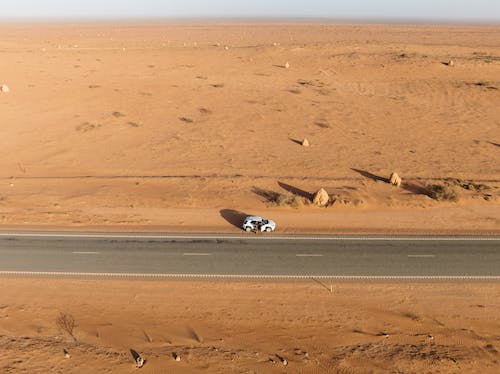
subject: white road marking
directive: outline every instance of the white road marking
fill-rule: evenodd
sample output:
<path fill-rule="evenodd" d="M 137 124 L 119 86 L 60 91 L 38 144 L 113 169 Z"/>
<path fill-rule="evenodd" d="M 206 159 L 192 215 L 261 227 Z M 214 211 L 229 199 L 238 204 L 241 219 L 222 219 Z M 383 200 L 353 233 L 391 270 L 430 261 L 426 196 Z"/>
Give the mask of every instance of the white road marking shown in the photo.
<path fill-rule="evenodd" d="M 321 254 L 296 254 L 296 257 L 323 257 L 323 255 Z"/>
<path fill-rule="evenodd" d="M 96 273 L 74 272 L 42 272 L 20 271 L 0 271 L 0 276 L 39 276 L 62 277 L 96 277 L 119 278 L 198 278 L 221 279 L 310 279 L 314 278 L 336 280 L 444 280 L 466 280 L 489 281 L 500 281 L 500 276 L 469 276 L 465 275 L 461 276 L 395 276 L 390 275 L 384 276 L 375 276 L 363 275 L 359 276 L 339 275 L 254 275 L 232 274 L 155 274 L 133 273 Z"/>
<path fill-rule="evenodd" d="M 194 240 L 220 239 L 231 240 L 307 240 L 330 241 L 500 241 L 500 236 L 479 236 L 475 237 L 471 236 L 417 236 L 413 237 L 409 236 L 309 236 L 293 235 L 289 236 L 269 235 L 206 235 L 202 234 L 198 235 L 164 234 L 115 234 L 93 233 L 21 233 L 0 232 L 0 237 L 23 237 L 46 238 L 83 238 L 106 239 L 150 239 L 173 240 L 177 239 Z"/>
<path fill-rule="evenodd" d="M 420 254 L 416 254 L 414 255 L 408 255 L 408 258 L 435 258 L 435 255 L 431 254 L 426 254 L 418 255 Z"/>
<path fill-rule="evenodd" d="M 184 256 L 210 256 L 213 254 L 209 253 L 183 253 Z"/>
<path fill-rule="evenodd" d="M 100 254 L 100 252 L 90 251 L 73 251 L 72 254 Z"/>

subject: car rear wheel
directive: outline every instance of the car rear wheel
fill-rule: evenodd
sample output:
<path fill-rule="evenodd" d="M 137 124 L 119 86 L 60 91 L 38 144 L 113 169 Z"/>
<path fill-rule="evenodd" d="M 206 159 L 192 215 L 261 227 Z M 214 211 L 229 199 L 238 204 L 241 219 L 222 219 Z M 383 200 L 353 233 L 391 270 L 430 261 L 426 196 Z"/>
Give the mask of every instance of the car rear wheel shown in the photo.
<path fill-rule="evenodd" d="M 272 228 L 271 227 L 267 227 L 265 231 L 268 232 L 272 232 Z"/>
<path fill-rule="evenodd" d="M 246 228 L 245 226 L 245 231 L 248 232 L 252 231 L 251 230 L 251 228 L 247 226 Z"/>

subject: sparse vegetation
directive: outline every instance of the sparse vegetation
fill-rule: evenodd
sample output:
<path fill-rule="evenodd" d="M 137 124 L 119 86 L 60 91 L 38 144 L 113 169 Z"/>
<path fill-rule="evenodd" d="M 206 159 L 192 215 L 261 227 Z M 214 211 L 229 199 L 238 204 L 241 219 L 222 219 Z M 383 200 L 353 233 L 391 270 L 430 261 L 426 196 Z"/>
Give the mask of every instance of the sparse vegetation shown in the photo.
<path fill-rule="evenodd" d="M 304 206 L 306 202 L 304 201 L 305 199 L 297 195 L 291 193 L 287 193 L 285 194 L 279 194 L 274 201 L 277 206 L 290 206 L 294 208 L 298 208 Z"/>
<path fill-rule="evenodd" d="M 314 86 L 314 85 L 313 81 L 301 79 L 300 79 L 296 82 L 299 84 L 303 86 Z"/>
<path fill-rule="evenodd" d="M 116 111 L 111 114 L 116 118 L 126 117 L 124 116 L 126 115 L 120 112 Z"/>
<path fill-rule="evenodd" d="M 100 124 L 96 124 L 88 122 L 85 122 L 75 127 L 76 131 L 85 133 L 86 132 L 96 129 L 100 128 L 101 126 Z"/>
<path fill-rule="evenodd" d="M 211 110 L 208 109 L 203 107 L 200 107 L 199 110 L 200 113 L 203 114 L 210 114 L 212 113 Z"/>
<path fill-rule="evenodd" d="M 326 129 L 327 128 L 331 128 L 330 124 L 327 123 L 322 121 L 316 121 L 314 124 L 319 127 L 322 128 Z"/>
<path fill-rule="evenodd" d="M 478 192 L 480 192 L 491 189 L 491 187 L 487 185 L 479 183 L 475 183 L 472 181 L 468 180 L 454 179 L 450 179 L 449 182 L 454 184 L 458 186 L 463 189 Z"/>
<path fill-rule="evenodd" d="M 478 82 L 465 83 L 469 86 L 473 86 L 480 87 L 491 90 L 498 90 L 498 87 L 497 87 L 492 84 L 493 83 L 480 81 Z"/>
<path fill-rule="evenodd" d="M 458 201 L 458 194 L 451 186 L 447 185 L 435 184 L 427 185 L 426 189 L 428 193 L 428 196 L 435 200 L 440 201 L 451 201 L 453 202 Z"/>
<path fill-rule="evenodd" d="M 74 330 L 77 326 L 76 322 L 74 318 L 71 314 L 67 314 L 62 312 L 61 311 L 59 315 L 56 319 L 56 324 L 60 329 L 69 334 L 69 336 L 73 339 L 76 344 L 77 340 L 74 334 Z"/>

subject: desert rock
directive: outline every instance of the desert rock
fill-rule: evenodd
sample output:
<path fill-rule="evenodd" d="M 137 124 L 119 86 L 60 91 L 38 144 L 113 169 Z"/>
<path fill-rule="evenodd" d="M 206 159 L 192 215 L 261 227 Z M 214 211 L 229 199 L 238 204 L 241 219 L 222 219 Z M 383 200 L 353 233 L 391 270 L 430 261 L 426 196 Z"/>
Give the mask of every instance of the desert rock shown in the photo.
<path fill-rule="evenodd" d="M 328 194 L 322 187 L 319 191 L 318 190 L 314 196 L 313 203 L 313 204 L 319 206 L 319 207 L 323 207 L 327 205 L 330 199 Z"/>
<path fill-rule="evenodd" d="M 288 69 L 290 68 L 290 65 L 288 61 L 287 61 L 284 66 L 287 70 Z"/>
<path fill-rule="evenodd" d="M 142 368 L 144 366 L 145 360 L 140 356 L 139 355 L 136 359 L 136 362 L 137 368 Z"/>
<path fill-rule="evenodd" d="M 302 146 L 307 147 L 311 146 L 310 145 L 310 144 L 307 138 L 305 138 L 302 142 Z"/>
<path fill-rule="evenodd" d="M 390 177 L 389 182 L 390 184 L 395 186 L 400 187 L 402 183 L 402 179 L 401 178 L 397 173 L 393 172 Z"/>
<path fill-rule="evenodd" d="M 10 90 L 8 86 L 4 84 L 2 84 L 0 88 L 0 90 L 2 93 L 6 93 L 10 92 Z"/>
<path fill-rule="evenodd" d="M 276 356 L 283 365 L 286 366 L 288 365 L 288 361 L 283 357 L 277 354 L 276 355 Z"/>

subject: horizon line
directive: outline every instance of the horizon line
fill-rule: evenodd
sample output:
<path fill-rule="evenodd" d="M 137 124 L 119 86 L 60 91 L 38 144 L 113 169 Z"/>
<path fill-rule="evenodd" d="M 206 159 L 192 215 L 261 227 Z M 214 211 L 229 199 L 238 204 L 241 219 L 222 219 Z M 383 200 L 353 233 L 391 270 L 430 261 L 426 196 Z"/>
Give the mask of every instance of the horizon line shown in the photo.
<path fill-rule="evenodd" d="M 403 25 L 407 24 L 436 25 L 488 25 L 495 26 L 500 25 L 500 19 L 479 19 L 475 18 L 453 19 L 417 17 L 306 17 L 288 17 L 258 16 L 254 17 L 236 16 L 215 17 L 211 16 L 195 17 L 180 16 L 176 17 L 153 17 L 146 16 L 142 17 L 0 17 L 0 24 L 5 23 L 17 23 L 21 24 L 26 23 L 57 23 L 61 24 L 68 23 L 176 23 L 189 22 L 204 23 L 202 22 L 215 23 L 233 22 L 242 23 L 318 23 L 361 24 L 386 24 Z"/>

